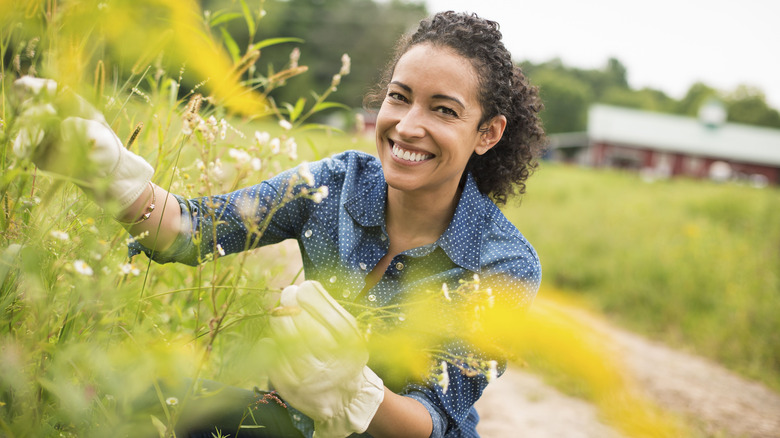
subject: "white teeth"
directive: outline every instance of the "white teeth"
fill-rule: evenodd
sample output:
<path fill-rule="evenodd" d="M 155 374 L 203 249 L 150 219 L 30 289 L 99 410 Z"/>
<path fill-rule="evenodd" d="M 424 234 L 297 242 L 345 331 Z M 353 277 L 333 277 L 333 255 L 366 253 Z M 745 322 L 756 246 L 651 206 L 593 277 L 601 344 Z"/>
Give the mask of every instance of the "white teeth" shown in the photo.
<path fill-rule="evenodd" d="M 422 161 L 429 157 L 429 155 L 422 153 L 411 152 L 406 150 L 401 149 L 400 147 L 394 144 L 392 148 L 392 152 L 394 156 L 408 161 L 417 162 Z"/>

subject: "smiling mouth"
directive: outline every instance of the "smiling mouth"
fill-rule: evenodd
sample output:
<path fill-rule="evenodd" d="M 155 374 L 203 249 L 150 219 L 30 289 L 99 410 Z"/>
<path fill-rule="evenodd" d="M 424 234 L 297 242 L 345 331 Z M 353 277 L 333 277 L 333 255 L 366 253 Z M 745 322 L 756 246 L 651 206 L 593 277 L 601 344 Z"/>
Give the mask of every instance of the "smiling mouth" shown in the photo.
<path fill-rule="evenodd" d="M 403 149 L 393 142 L 392 147 L 392 154 L 396 157 L 407 161 L 416 162 L 420 162 L 431 158 L 435 155 L 419 152 L 413 152 Z"/>

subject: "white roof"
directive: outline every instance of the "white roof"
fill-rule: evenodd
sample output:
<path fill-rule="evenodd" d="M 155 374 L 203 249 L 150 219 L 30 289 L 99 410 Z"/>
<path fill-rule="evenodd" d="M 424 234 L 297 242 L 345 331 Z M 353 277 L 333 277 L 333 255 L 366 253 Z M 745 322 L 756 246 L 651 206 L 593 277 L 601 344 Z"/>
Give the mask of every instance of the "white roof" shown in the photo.
<path fill-rule="evenodd" d="M 707 126 L 695 118 L 596 104 L 589 109 L 588 134 L 591 142 L 606 142 L 625 146 L 647 148 L 698 156 L 703 156 L 759 164 L 780 165 L 780 130 L 733 123 L 725 123 L 717 127 Z"/>

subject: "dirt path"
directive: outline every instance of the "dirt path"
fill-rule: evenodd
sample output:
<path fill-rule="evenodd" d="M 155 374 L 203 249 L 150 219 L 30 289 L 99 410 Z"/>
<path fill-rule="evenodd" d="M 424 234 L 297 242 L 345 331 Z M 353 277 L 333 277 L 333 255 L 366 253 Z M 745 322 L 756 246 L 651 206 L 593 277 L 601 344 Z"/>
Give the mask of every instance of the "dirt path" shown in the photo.
<path fill-rule="evenodd" d="M 612 340 L 616 352 L 650 398 L 669 411 L 686 416 L 701 424 L 706 434 L 713 437 L 766 438 L 780 438 L 780 395 L 755 382 L 744 379 L 708 360 L 669 348 L 618 328 L 576 309 L 568 309 L 571 315 L 583 321 Z M 478 429 L 484 438 L 515 437 L 542 438 L 621 438 L 618 433 L 599 421 L 596 407 L 582 400 L 565 395 L 541 381 L 538 377 L 518 369 L 511 368 L 493 385 L 489 386 L 476 405 L 482 419 Z M 300 268 L 300 256 L 295 242 L 286 242 L 264 250 L 274 258 L 268 265 L 277 265 L 277 269 L 285 272 L 279 278 L 292 279 Z"/>
<path fill-rule="evenodd" d="M 744 379 L 708 360 L 686 353 L 674 350 L 612 326 L 602 321 L 577 312 L 589 325 L 610 337 L 619 356 L 650 398 L 669 411 L 683 415 L 696 421 L 709 437 L 780 438 L 780 395 L 755 382 Z M 541 382 L 539 378 L 517 369 L 511 369 L 499 379 L 500 384 L 488 388 L 477 406 L 483 420 L 480 425 L 480 431 L 484 438 L 518 436 L 537 438 L 567 437 L 610 438 L 620 435 L 599 421 L 594 406 L 578 399 L 567 396 Z"/>

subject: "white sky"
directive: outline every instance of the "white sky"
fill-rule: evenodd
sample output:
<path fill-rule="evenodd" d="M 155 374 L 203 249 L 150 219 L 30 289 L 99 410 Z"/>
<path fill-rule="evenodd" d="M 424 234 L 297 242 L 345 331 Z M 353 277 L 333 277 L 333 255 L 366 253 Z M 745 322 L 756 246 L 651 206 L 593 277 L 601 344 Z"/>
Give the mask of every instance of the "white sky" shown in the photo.
<path fill-rule="evenodd" d="M 694 82 L 701 81 L 719 90 L 731 91 L 739 84 L 748 84 L 762 89 L 772 107 L 780 110 L 780 0 L 661 0 L 637 2 L 623 0 L 426 0 L 430 12 L 449 10 L 472 12 L 500 23 L 505 43 L 515 59 L 542 62 L 558 56 L 568 67 L 601 68 L 610 56 L 617 58 L 627 67 L 629 84 L 634 88 L 649 87 L 659 89 L 679 100 Z"/>

